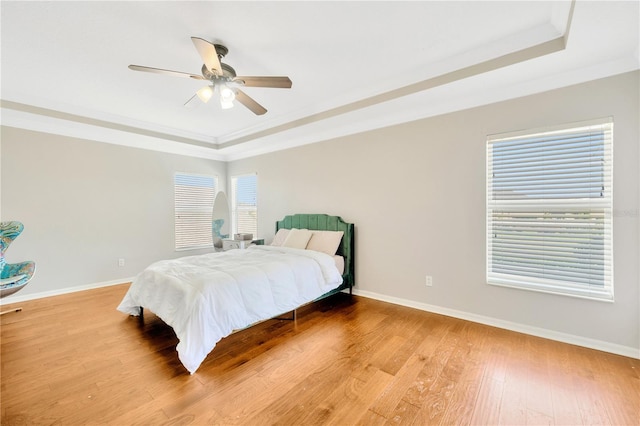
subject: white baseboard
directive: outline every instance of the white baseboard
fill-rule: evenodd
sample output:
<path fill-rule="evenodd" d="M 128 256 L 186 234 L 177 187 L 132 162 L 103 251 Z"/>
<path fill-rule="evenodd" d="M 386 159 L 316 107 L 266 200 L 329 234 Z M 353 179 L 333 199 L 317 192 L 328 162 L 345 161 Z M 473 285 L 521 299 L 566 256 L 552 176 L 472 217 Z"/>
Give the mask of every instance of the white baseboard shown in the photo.
<path fill-rule="evenodd" d="M 29 294 L 23 296 L 16 294 L 12 295 L 0 300 L 0 306 L 8 304 L 19 303 L 27 301 L 77 292 L 126 283 L 131 282 L 134 277 L 129 277 L 116 280 L 102 282 L 79 286 L 71 287 L 49 291 Z"/>
<path fill-rule="evenodd" d="M 620 355 L 632 358 L 640 359 L 640 349 L 564 333 L 503 320 L 414 301 L 353 288 L 353 294 L 360 296 L 395 304 L 434 313 L 509 330 L 557 341 Z M 37 293 L 21 296 L 11 296 L 0 300 L 0 305 L 18 303 L 31 300 L 88 290 L 131 282 L 133 277 L 115 280 Z"/>
<path fill-rule="evenodd" d="M 602 351 L 633 358 L 640 359 L 640 348 L 635 348 L 569 334 L 489 317 L 409 300 L 362 290 L 358 290 L 354 288 L 353 294 L 360 296 L 421 310 L 465 320 L 513 331 L 557 341 Z"/>

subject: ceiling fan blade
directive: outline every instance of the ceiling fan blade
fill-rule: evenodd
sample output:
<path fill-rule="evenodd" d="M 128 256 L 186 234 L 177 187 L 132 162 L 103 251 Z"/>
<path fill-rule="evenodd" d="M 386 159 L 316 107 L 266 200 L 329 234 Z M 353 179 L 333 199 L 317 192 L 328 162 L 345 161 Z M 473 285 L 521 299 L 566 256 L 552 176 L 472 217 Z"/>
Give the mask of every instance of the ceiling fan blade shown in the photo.
<path fill-rule="evenodd" d="M 240 90 L 236 90 L 235 99 L 257 115 L 262 115 L 268 111 L 253 99 Z"/>
<path fill-rule="evenodd" d="M 252 76 L 240 76 L 234 78 L 233 81 L 244 85 L 248 87 L 256 87 L 279 88 L 292 88 L 292 81 L 288 77 Z"/>
<path fill-rule="evenodd" d="M 201 76 L 188 73 L 181 72 L 162 69 L 143 66 L 135 65 L 129 65 L 128 68 L 132 70 L 139 71 L 154 73 L 169 75 L 188 78 L 191 78 L 199 80 L 205 80 L 205 78 Z"/>
<path fill-rule="evenodd" d="M 207 68 L 213 73 L 217 75 L 222 75 L 222 69 L 217 52 L 214 45 L 207 41 L 201 38 L 195 37 L 190 37 L 193 43 Z"/>

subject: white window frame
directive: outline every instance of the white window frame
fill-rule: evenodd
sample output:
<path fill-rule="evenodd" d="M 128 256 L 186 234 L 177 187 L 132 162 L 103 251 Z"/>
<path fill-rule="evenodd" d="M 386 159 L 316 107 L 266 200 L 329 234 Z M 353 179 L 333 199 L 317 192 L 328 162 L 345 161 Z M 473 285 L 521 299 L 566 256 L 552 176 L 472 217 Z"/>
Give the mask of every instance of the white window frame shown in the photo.
<path fill-rule="evenodd" d="M 486 209 L 487 241 L 486 278 L 488 284 L 611 302 L 614 298 L 613 283 L 613 199 L 613 119 L 608 118 L 547 128 L 487 136 L 487 200 Z M 553 172 L 535 172 L 535 176 L 522 177 L 525 162 L 538 159 L 520 149 L 515 154 L 510 150 L 511 159 L 521 162 L 509 171 L 502 168 L 502 182 L 493 173 L 501 174 L 499 159 L 494 170 L 494 149 L 532 139 L 555 143 L 552 147 L 565 149 L 558 140 L 581 132 L 592 132 L 605 135 L 601 141 L 589 142 L 589 154 L 594 155 L 593 145 L 603 150 L 602 160 L 590 164 L 601 164 L 602 172 L 590 173 L 586 179 L 595 179 L 599 185 L 587 188 L 587 195 L 577 193 L 573 186 L 578 179 L 574 173 L 576 167 L 573 153 L 568 154 L 571 158 L 563 160 L 564 165 L 553 165 Z M 577 228 L 588 230 L 588 237 L 579 241 Z M 545 145 L 541 157 L 549 155 L 552 149 Z M 569 234 L 568 243 L 557 241 Z M 596 234 L 603 242 L 596 244 Z M 559 171 L 565 172 L 563 177 L 557 177 Z M 602 190 L 593 192 L 593 188 L 600 188 L 600 181 Z M 542 157 L 535 167 L 544 163 Z M 591 261 L 591 252 L 596 260 Z M 540 144 L 532 149 L 540 149 Z M 559 195 L 559 190 L 567 195 Z M 549 185 L 552 179 L 555 186 Z"/>
<path fill-rule="evenodd" d="M 258 188 L 257 173 L 249 173 L 240 175 L 232 176 L 230 181 L 231 187 L 231 212 L 232 234 L 243 233 L 252 233 L 254 239 L 257 239 L 258 227 L 258 221 L 257 217 L 258 213 L 258 207 L 257 198 Z M 255 186 L 255 202 L 253 206 L 238 206 L 237 187 L 238 180 L 246 177 L 255 177 L 256 181 Z M 254 212 L 255 218 L 255 222 L 254 227 L 250 227 L 249 229 L 240 228 L 238 216 L 242 212 Z"/>
<path fill-rule="evenodd" d="M 212 223 L 213 205 L 219 184 L 218 176 L 180 172 L 175 172 L 174 177 L 174 232 L 175 242 L 174 246 L 176 251 L 192 250 L 213 247 L 212 230 Z M 212 186 L 186 185 L 178 181 L 182 179 L 193 179 L 205 183 L 210 180 L 213 184 Z"/>

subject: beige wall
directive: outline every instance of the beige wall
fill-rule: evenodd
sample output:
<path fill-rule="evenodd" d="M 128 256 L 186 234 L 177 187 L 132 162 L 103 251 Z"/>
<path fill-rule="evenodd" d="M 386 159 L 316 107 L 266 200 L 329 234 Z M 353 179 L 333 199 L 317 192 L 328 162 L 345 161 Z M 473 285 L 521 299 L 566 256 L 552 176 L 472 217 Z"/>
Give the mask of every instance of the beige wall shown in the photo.
<path fill-rule="evenodd" d="M 34 279 L 15 296 L 52 292 L 76 286 L 86 286 L 134 276 L 153 261 L 195 253 L 199 251 L 176 252 L 174 248 L 174 202 L 173 179 L 175 172 L 188 172 L 220 176 L 219 182 L 223 189 L 226 184 L 226 163 L 150 151 L 6 127 L 2 127 L 1 188 L 2 220 L 21 220 L 25 226 L 24 232 L 11 246 L 7 254 L 8 261 L 35 260 L 38 267 Z M 125 267 L 118 267 L 118 258 L 125 258 Z"/>
<path fill-rule="evenodd" d="M 356 225 L 357 290 L 568 334 L 640 350 L 639 227 L 639 72 L 635 72 L 540 94 L 234 162 L 224 163 L 3 127 L 1 137 L 1 219 L 17 219 L 26 223 L 25 233 L 9 248 L 8 261 L 32 259 L 39 265 L 36 277 L 19 295 L 39 294 L 131 277 L 155 260 L 189 254 L 173 250 L 173 174 L 178 171 L 219 175 L 224 186 L 229 175 L 258 172 L 259 236 L 271 240 L 275 221 L 290 213 L 325 213 L 339 215 Z M 488 286 L 485 281 L 485 141 L 488 134 L 541 127 L 608 116 L 614 117 L 614 224 L 615 304 Z M 433 288 L 424 286 L 426 273 L 433 276 Z M 116 266 L 119 257 L 126 258 L 125 268 Z"/>
<path fill-rule="evenodd" d="M 639 255 L 639 110 L 639 73 L 635 72 L 518 99 L 234 162 L 228 165 L 229 175 L 251 172 L 258 173 L 259 236 L 272 238 L 274 222 L 288 213 L 325 213 L 339 215 L 356 225 L 356 287 L 364 291 L 573 335 L 639 349 L 640 302 L 638 261 Z M 489 134 L 556 125 L 606 116 L 614 117 L 614 224 L 615 304 L 492 286 L 485 282 L 485 140 Z M 433 287 L 427 288 L 424 283 L 426 274 L 433 276 Z"/>

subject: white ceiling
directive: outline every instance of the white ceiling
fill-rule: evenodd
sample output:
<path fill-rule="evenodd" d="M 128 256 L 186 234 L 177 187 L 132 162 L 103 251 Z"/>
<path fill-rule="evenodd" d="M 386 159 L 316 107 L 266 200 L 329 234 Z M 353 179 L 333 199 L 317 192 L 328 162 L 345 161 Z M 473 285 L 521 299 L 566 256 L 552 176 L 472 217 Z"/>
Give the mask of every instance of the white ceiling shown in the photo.
<path fill-rule="evenodd" d="M 432 1 L 215 2 L 157 1 L 127 2 L 25 2 L 1 1 L 1 78 L 2 124 L 109 142 L 221 160 L 231 160 L 503 100 L 639 69 L 640 11 L 638 1 L 576 1 L 572 12 L 571 0 L 546 2 Z M 223 111 L 215 101 L 188 109 L 182 105 L 203 85 L 202 81 L 131 71 L 126 66 L 134 64 L 198 74 L 203 64 L 191 41 L 191 35 L 226 45 L 230 51 L 223 61 L 234 67 L 238 75 L 287 75 L 294 82 L 291 89 L 244 88 L 245 92 L 269 110 L 264 116 L 256 116 L 241 105 Z"/>

